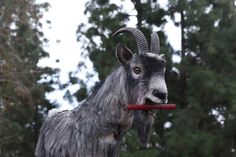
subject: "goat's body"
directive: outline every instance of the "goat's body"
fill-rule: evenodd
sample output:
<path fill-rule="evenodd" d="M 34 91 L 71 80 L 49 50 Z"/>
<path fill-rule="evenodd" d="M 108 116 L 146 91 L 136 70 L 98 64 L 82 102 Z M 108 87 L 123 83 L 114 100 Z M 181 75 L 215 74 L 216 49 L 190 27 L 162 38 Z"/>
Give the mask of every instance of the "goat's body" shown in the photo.
<path fill-rule="evenodd" d="M 148 51 L 148 45 L 144 36 L 139 30 L 132 28 L 122 28 L 115 33 L 115 34 L 128 31 L 128 32 L 132 33 L 136 40 L 140 54 L 134 55 L 124 44 L 118 44 L 116 50 L 117 57 L 121 64 L 117 69 L 112 72 L 101 86 L 90 96 L 76 108 L 72 110 L 55 113 L 51 112 L 53 116 L 49 116 L 44 123 L 41 129 L 37 145 L 36 152 L 36 157 L 118 157 L 121 142 L 125 134 L 132 125 L 132 124 L 136 125 L 139 138 L 142 143 L 146 143 L 150 136 L 150 132 L 154 119 L 154 114 L 147 111 L 135 111 L 133 112 L 126 109 L 128 104 L 147 104 L 145 103 L 155 104 L 167 102 L 167 89 L 164 78 L 165 68 L 165 61 L 159 53 L 159 39 L 156 33 L 152 33 L 151 52 Z"/>
<path fill-rule="evenodd" d="M 124 96 L 122 99 L 120 93 L 125 84 L 114 84 L 114 90 L 110 89 L 109 85 L 105 82 L 95 95 L 85 101 L 73 110 L 68 111 L 64 111 L 54 114 L 46 119 L 41 129 L 41 132 L 36 150 L 37 157 L 114 157 L 118 156 L 121 141 L 125 133 L 132 125 L 132 112 L 125 110 L 125 103 Z M 120 83 L 123 83 L 124 81 L 120 74 L 123 69 L 119 69 L 111 75 L 108 79 L 109 83 L 110 79 L 121 78 Z"/>

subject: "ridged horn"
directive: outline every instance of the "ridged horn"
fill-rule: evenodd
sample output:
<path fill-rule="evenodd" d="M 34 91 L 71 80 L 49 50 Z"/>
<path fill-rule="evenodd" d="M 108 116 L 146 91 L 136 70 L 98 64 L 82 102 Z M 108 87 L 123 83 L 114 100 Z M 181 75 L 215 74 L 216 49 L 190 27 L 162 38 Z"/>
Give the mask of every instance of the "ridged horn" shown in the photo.
<path fill-rule="evenodd" d="M 117 31 L 113 34 L 113 37 L 121 33 L 130 33 L 131 35 L 135 40 L 137 44 L 138 48 L 138 52 L 140 53 L 144 53 L 149 52 L 149 49 L 147 41 L 144 35 L 139 29 L 129 27 L 126 27 L 122 28 Z"/>
<path fill-rule="evenodd" d="M 154 31 L 151 35 L 151 41 L 150 50 L 152 53 L 159 54 L 160 50 L 160 44 L 158 34 L 155 32 Z"/>

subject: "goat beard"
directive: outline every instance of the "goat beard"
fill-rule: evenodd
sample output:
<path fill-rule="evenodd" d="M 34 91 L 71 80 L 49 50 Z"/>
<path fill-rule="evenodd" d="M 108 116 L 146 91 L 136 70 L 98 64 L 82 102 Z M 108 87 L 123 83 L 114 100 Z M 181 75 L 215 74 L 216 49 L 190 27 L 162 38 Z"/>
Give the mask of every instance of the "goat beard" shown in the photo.
<path fill-rule="evenodd" d="M 147 144 L 147 143 L 149 140 L 151 132 L 152 126 L 154 122 L 154 116 L 151 115 L 147 112 L 149 111 L 134 111 L 134 126 L 136 127 L 139 139 L 140 140 L 142 144 Z"/>
<path fill-rule="evenodd" d="M 133 122 L 134 126 L 137 130 L 138 136 L 141 143 L 145 145 L 149 140 L 153 123 L 154 123 L 154 117 L 152 113 L 151 115 L 149 111 L 134 111 L 134 120 Z M 145 99 L 144 94 L 146 92 L 139 92 L 137 93 L 132 93 L 132 98 L 130 102 L 133 102 L 130 104 L 143 104 L 145 103 Z M 143 90 L 137 89 L 133 91 L 145 91 Z"/>

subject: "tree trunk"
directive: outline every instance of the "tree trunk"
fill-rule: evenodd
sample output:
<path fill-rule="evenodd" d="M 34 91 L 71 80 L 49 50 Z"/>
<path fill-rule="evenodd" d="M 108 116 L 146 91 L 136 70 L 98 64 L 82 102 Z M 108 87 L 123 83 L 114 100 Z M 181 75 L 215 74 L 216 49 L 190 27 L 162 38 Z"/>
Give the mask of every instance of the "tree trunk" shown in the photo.
<path fill-rule="evenodd" d="M 180 103 L 181 108 L 185 108 L 187 104 L 187 99 L 186 101 L 187 94 L 186 96 L 187 80 L 187 73 L 185 68 L 182 68 L 181 71 L 181 88 L 180 86 L 181 90 L 181 105 Z M 181 61 L 182 63 L 180 64 L 185 64 L 185 59 L 186 51 L 186 47 L 185 32 L 184 33 L 185 25 L 184 14 L 183 10 L 180 11 L 181 19 Z"/>

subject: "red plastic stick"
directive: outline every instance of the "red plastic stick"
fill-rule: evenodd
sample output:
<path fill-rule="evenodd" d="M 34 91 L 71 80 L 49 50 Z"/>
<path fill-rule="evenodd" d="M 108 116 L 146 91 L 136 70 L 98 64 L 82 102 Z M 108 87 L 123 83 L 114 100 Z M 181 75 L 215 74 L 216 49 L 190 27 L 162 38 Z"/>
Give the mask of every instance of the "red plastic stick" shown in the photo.
<path fill-rule="evenodd" d="M 127 110 L 153 110 L 157 109 L 162 110 L 173 110 L 177 107 L 176 106 L 175 104 L 167 104 L 151 105 L 138 105 L 134 104 L 136 105 L 129 104 L 127 108 L 129 109 Z"/>

